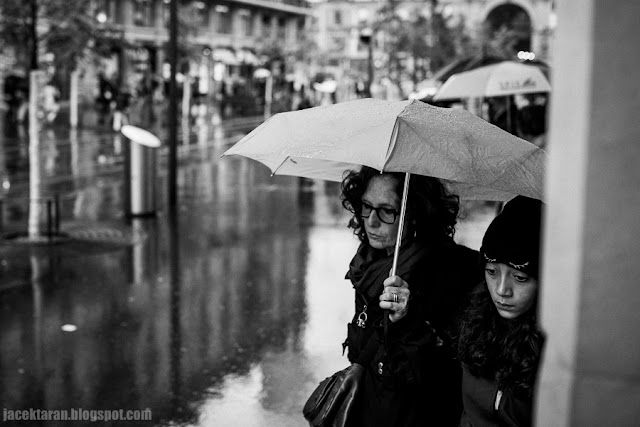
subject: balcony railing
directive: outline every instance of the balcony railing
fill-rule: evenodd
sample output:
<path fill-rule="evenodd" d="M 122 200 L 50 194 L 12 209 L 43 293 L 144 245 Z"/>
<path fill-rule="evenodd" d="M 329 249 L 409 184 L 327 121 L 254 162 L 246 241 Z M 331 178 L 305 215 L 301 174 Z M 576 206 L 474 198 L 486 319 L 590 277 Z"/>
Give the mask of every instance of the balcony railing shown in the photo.
<path fill-rule="evenodd" d="M 311 3 L 306 0 L 262 0 L 263 3 L 268 3 L 279 4 L 283 5 L 310 9 L 311 7 Z M 242 3 L 245 3 L 249 0 L 237 0 Z"/>
<path fill-rule="evenodd" d="M 281 3 L 292 6 L 310 8 L 311 6 L 309 2 L 305 0 L 269 0 L 277 3 Z"/>

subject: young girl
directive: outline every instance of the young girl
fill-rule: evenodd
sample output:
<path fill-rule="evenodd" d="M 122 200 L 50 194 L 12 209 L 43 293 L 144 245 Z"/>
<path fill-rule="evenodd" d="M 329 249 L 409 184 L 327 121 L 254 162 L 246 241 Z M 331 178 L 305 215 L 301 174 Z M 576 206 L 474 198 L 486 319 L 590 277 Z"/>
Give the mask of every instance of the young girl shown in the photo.
<path fill-rule="evenodd" d="M 538 287 L 541 212 L 542 202 L 519 196 L 507 203 L 501 213 L 493 220 L 483 239 L 481 250 L 481 261 L 484 265 L 485 281 L 474 290 L 468 307 L 461 318 L 458 339 L 458 352 L 463 370 L 462 388 L 463 412 L 459 426 L 529 426 L 532 422 L 532 406 L 534 386 L 543 342 L 543 337 L 536 320 Z"/>

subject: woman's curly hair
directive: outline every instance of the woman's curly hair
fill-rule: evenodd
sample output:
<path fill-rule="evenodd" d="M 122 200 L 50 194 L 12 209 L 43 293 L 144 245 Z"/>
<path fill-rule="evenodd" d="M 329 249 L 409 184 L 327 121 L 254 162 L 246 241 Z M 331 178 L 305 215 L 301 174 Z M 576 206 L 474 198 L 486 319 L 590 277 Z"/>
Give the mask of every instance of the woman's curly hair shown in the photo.
<path fill-rule="evenodd" d="M 537 325 L 536 314 L 537 303 L 527 312 L 514 319 L 503 319 L 496 310 L 485 282 L 475 288 L 471 295 L 469 305 L 460 317 L 457 341 L 457 350 L 460 361 L 465 364 L 472 375 L 498 381 L 500 384 L 511 387 L 515 391 L 531 395 L 537 372 L 544 338 Z"/>
<path fill-rule="evenodd" d="M 416 238 L 428 242 L 452 240 L 455 232 L 455 226 L 459 210 L 459 200 L 458 196 L 450 194 L 442 182 L 436 178 L 412 174 L 410 180 L 409 190 L 407 202 L 407 219 L 415 220 L 415 225 L 406 222 L 408 227 L 413 227 L 410 231 L 415 232 Z M 365 193 L 370 180 L 382 172 L 364 165 L 359 171 L 350 171 L 342 181 L 342 205 L 354 214 L 348 225 L 361 242 L 366 242 L 366 234 L 363 220 L 360 216 L 362 209 L 362 197 Z M 385 175 L 393 176 L 397 180 L 396 192 L 400 201 L 403 191 L 405 173 L 384 172 Z"/>

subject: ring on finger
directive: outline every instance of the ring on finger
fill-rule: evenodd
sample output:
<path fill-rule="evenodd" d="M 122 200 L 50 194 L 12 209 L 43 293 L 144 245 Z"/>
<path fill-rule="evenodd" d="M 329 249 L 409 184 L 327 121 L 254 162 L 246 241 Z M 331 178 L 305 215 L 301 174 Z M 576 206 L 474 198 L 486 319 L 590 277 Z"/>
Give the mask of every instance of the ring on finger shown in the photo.
<path fill-rule="evenodd" d="M 393 302 L 396 303 L 400 302 L 399 301 L 399 298 L 397 293 L 392 293 L 393 298 Z"/>

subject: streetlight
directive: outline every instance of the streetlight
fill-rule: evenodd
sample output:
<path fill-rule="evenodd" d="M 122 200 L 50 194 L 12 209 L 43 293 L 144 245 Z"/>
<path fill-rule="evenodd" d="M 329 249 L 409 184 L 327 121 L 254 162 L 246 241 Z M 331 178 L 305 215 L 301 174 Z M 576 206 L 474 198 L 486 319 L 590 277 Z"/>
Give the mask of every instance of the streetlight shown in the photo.
<path fill-rule="evenodd" d="M 107 15 L 104 11 L 101 11 L 97 14 L 96 19 L 100 24 L 102 24 L 106 23 L 108 18 Z"/>
<path fill-rule="evenodd" d="M 368 55 L 368 60 L 367 67 L 368 71 L 367 76 L 367 82 L 365 92 L 367 97 L 371 97 L 371 88 L 373 81 L 373 30 L 369 27 L 364 27 L 360 32 L 360 42 L 367 45 Z"/>

